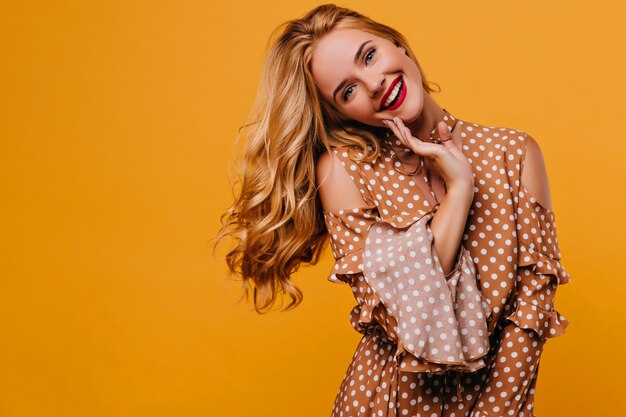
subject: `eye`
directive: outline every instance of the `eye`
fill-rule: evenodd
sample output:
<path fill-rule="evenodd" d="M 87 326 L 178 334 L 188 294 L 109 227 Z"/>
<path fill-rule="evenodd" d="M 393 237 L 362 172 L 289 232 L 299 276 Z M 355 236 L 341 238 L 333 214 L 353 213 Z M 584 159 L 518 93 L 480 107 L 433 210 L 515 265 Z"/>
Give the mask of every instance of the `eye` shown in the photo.
<path fill-rule="evenodd" d="M 368 51 L 368 53 L 364 56 L 364 60 L 367 65 L 373 58 L 377 49 L 373 48 Z M 354 86 L 349 86 L 345 91 L 343 95 L 342 94 L 343 101 L 347 101 L 347 100 L 351 94 Z"/>
<path fill-rule="evenodd" d="M 365 57 L 365 62 L 368 63 L 368 57 L 370 57 L 371 55 L 372 59 L 375 54 L 376 50 L 375 48 L 374 48 L 369 51 L 368 52 Z M 371 62 L 371 57 L 370 60 Z"/>
<path fill-rule="evenodd" d="M 347 101 L 348 98 L 351 93 L 354 86 L 349 86 L 345 91 L 342 97 L 344 101 Z"/>

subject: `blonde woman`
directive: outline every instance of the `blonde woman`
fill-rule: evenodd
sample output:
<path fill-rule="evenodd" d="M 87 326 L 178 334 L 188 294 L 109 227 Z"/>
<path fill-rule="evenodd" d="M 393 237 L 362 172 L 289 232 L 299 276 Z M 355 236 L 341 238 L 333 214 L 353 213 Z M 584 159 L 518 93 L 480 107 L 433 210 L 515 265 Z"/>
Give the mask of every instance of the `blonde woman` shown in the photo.
<path fill-rule="evenodd" d="M 281 26 L 266 59 L 259 94 L 245 131 L 238 196 L 224 217 L 218 241 L 230 235 L 239 243 L 226 257 L 231 272 L 241 276 L 245 295 L 252 291 L 256 311 L 267 311 L 282 293 L 292 299 L 287 308 L 297 307 L 303 296 L 289 277 L 303 263 L 315 264 L 328 241 L 336 261 L 328 280 L 350 285 L 357 302 L 349 317 L 354 328 L 363 335 L 335 399 L 332 416 L 532 416 L 540 357 L 547 339 L 563 334 L 569 322 L 553 307 L 556 287 L 571 280 L 561 263 L 546 171 L 539 146 L 528 133 L 513 128 L 486 126 L 460 119 L 433 100 L 431 85 L 404 37 L 394 29 L 351 10 L 327 4 Z"/>

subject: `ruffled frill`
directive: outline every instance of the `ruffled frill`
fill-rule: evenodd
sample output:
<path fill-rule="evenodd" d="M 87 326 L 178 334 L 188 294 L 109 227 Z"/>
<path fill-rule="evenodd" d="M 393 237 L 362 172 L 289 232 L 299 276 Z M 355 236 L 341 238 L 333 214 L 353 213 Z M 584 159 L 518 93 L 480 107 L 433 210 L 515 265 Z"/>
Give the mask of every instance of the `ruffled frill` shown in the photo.
<path fill-rule="evenodd" d="M 461 245 L 453 270 L 445 277 L 436 253 L 432 250 L 433 236 L 428 222 L 435 214 L 430 213 L 404 228 L 396 228 L 387 221 L 377 221 L 370 228 L 362 258 L 350 257 L 339 265 L 346 265 L 345 270 L 356 270 L 360 273 L 351 277 L 350 285 L 359 304 L 351 314 L 352 326 L 361 333 L 375 333 L 397 344 L 395 356 L 401 371 L 442 373 L 446 371 L 473 372 L 486 366 L 485 358 L 489 350 L 487 323 L 490 313 L 488 304 L 477 286 L 476 272 L 470 253 Z M 383 253 L 388 256 L 376 256 Z"/>
<path fill-rule="evenodd" d="M 571 277 L 560 262 L 561 257 L 559 253 L 558 246 L 556 250 L 551 253 L 543 253 L 535 249 L 536 244 L 526 242 L 522 239 L 518 239 L 519 247 L 519 260 L 518 267 L 521 268 L 531 266 L 536 274 L 551 275 L 555 277 L 559 285 L 565 284 L 571 281 Z M 553 219 L 553 212 L 551 214 Z"/>
<path fill-rule="evenodd" d="M 523 280 L 522 287 L 518 291 L 515 308 L 507 318 L 521 328 L 534 330 L 541 338 L 550 338 L 562 335 L 569 324 L 568 320 L 554 308 L 553 303 L 557 285 L 562 285 L 571 281 L 571 277 L 560 262 L 561 257 L 556 230 L 556 224 L 554 212 L 540 205 L 523 186 L 520 192 L 518 218 L 518 282 Z"/>
<path fill-rule="evenodd" d="M 348 275 L 361 273 L 363 270 L 360 253 L 355 253 L 346 255 L 336 259 L 332 270 L 327 279 L 332 282 L 350 283 L 351 279 Z"/>
<path fill-rule="evenodd" d="M 361 207 L 324 212 L 326 224 L 332 237 L 330 241 L 335 262 L 329 275 L 328 280 L 335 283 L 350 283 L 351 279 L 350 275 L 363 272 L 362 257 L 362 250 L 366 234 L 371 224 L 378 219 L 375 205 L 369 207 Z"/>
<path fill-rule="evenodd" d="M 352 279 L 351 274 L 363 273 L 362 254 L 364 242 L 370 226 L 376 221 L 381 221 L 389 224 L 399 229 L 406 229 L 431 212 L 416 208 L 414 215 L 404 212 L 398 215 L 383 218 L 379 216 L 375 205 L 329 211 L 324 212 L 327 226 L 334 236 L 330 241 L 335 262 L 327 280 L 336 283 L 350 283 Z M 458 262 L 454 269 L 458 269 Z"/>

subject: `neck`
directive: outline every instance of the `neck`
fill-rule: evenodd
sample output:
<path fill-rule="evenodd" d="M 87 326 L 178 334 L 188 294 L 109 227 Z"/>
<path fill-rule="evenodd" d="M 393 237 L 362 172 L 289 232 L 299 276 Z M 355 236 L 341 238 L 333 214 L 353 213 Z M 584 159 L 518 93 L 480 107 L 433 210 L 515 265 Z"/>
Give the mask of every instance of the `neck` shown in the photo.
<path fill-rule="evenodd" d="M 424 102 L 422 111 L 419 117 L 406 126 L 411 130 L 412 135 L 424 141 L 428 141 L 432 129 L 435 128 L 434 124 L 436 120 L 440 119 L 445 113 L 443 109 L 438 105 L 430 95 L 423 91 L 424 98 L 423 102 Z"/>

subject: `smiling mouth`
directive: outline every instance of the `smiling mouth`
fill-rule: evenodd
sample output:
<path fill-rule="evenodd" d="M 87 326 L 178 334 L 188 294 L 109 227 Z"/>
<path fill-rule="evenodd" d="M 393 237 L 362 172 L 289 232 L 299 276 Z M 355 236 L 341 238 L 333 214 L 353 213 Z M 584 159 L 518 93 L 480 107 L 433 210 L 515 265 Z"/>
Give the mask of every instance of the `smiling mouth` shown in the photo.
<path fill-rule="evenodd" d="M 396 103 L 401 94 L 400 93 L 402 89 L 403 85 L 403 81 L 402 76 L 398 76 L 392 83 L 389 88 L 387 92 L 383 97 L 381 101 L 381 105 L 380 110 L 382 111 L 386 109 Z"/>

